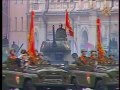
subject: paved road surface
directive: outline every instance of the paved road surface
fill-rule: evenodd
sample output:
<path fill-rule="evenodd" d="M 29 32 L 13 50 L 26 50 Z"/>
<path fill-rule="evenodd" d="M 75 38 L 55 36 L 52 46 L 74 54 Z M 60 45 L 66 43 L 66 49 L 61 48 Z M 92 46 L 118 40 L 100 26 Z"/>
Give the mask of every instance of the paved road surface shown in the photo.
<path fill-rule="evenodd" d="M 94 89 L 86 88 L 81 89 L 84 90 L 92 90 Z M 15 89 L 9 89 L 12 90 L 21 90 L 17 88 Z M 48 90 L 49 90 L 49 89 L 48 88 Z M 70 90 L 71 90 L 71 89 L 70 88 Z"/>

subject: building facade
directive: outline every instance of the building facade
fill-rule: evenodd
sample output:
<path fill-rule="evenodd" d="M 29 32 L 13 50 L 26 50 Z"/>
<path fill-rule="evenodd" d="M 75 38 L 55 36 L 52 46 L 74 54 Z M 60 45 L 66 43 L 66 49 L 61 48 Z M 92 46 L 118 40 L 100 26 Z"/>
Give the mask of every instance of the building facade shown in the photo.
<path fill-rule="evenodd" d="M 23 44 L 23 47 L 21 48 L 26 49 L 27 45 L 27 35 L 28 37 L 27 32 L 28 32 L 27 25 L 27 16 L 26 14 L 28 10 L 27 9 L 27 0 L 7 0 L 10 1 L 10 5 L 9 10 L 10 8 L 10 14 L 9 12 L 10 19 L 9 24 L 10 22 L 9 37 L 9 46 L 10 48 L 14 41 L 19 47 Z"/>
<path fill-rule="evenodd" d="M 9 32 L 8 34 L 9 31 L 9 27 L 10 29 L 9 22 L 8 24 L 10 17 L 9 16 L 9 12 L 10 12 L 9 8 L 10 4 L 9 6 L 9 0 L 3 0 L 2 3 L 2 34 L 3 44 L 2 42 L 3 46 L 5 46 L 9 44 L 8 40 L 9 38 Z"/>
<path fill-rule="evenodd" d="M 33 10 L 34 10 L 36 14 L 35 19 L 36 42 L 37 40 L 36 47 L 39 49 L 42 42 L 42 41 L 47 40 L 52 40 L 52 25 L 55 25 L 55 29 L 59 28 L 58 27 L 61 22 L 64 26 L 65 24 L 65 10 L 67 9 L 69 13 L 71 20 L 72 26 L 75 33 L 75 38 L 77 45 L 77 47 L 73 46 L 71 53 L 76 52 L 80 55 L 80 53 L 81 49 L 85 48 L 86 49 L 89 51 L 90 50 L 95 49 L 96 45 L 96 19 L 98 16 L 101 20 L 101 24 L 102 38 L 103 45 L 106 50 L 109 51 L 109 44 L 111 39 L 113 38 L 117 41 L 117 45 L 119 43 L 118 36 L 118 16 L 118 0 L 114 0 L 114 2 L 110 1 L 107 1 L 108 7 L 109 5 L 112 9 L 111 10 L 111 15 L 106 16 L 102 14 L 101 10 L 103 7 L 104 3 L 102 2 L 93 1 L 93 6 L 91 10 L 90 7 L 90 2 L 87 0 L 29 0 L 29 9 L 28 18 L 30 15 L 30 11 Z M 68 39 L 69 41 L 69 37 L 68 35 Z M 77 50 L 74 49 L 77 48 Z M 117 35 L 114 34 L 116 33 Z"/>
<path fill-rule="evenodd" d="M 68 40 L 71 42 L 72 52 L 70 53 L 77 52 L 79 56 L 80 55 L 81 49 L 85 48 L 86 49 L 89 51 L 96 48 L 96 19 L 98 16 L 101 20 L 101 21 L 102 40 L 104 48 L 108 51 L 110 51 L 110 39 L 112 42 L 113 38 L 117 43 L 117 49 L 115 50 L 118 50 L 119 46 L 119 38 L 118 31 L 119 33 L 118 22 L 119 15 L 118 13 L 119 7 L 118 9 L 119 0 L 113 0 L 107 1 L 108 7 L 109 5 L 112 9 L 111 10 L 111 14 L 110 16 L 106 16 L 101 13 L 102 8 L 103 10 L 104 4 L 105 3 L 95 0 L 92 1 L 93 3 L 89 2 L 89 0 L 10 0 L 10 8 L 9 6 L 10 11 L 9 13 L 10 19 L 9 23 L 10 23 L 9 35 L 9 39 L 10 45 L 9 43 L 10 46 L 14 40 L 19 46 L 23 43 L 24 44 L 22 48 L 27 48 L 27 38 L 30 25 L 30 13 L 33 9 L 35 12 L 35 46 L 38 51 L 40 51 L 40 47 L 43 41 L 48 40 L 52 40 L 52 25 L 55 25 L 55 30 L 58 28 L 60 23 L 62 23 L 65 28 L 65 12 L 66 8 L 68 10 L 71 21 L 72 27 L 74 31 L 75 35 L 76 46 L 72 43 L 68 34 Z M 117 51 L 115 51 L 115 52 L 119 52 Z"/>

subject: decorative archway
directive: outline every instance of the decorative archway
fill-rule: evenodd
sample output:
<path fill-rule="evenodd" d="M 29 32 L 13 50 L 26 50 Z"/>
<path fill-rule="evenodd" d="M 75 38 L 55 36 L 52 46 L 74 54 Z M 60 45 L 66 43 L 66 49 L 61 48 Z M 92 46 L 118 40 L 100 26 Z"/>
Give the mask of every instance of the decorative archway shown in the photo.
<path fill-rule="evenodd" d="M 88 36 L 88 32 L 86 28 L 85 27 L 81 33 L 80 39 L 81 37 L 80 51 L 82 49 L 86 49 L 88 51 L 92 50 L 93 48 L 94 50 L 94 46 L 90 43 L 88 39 L 89 39 Z"/>
<path fill-rule="evenodd" d="M 85 29 L 82 33 L 82 38 L 81 36 L 82 40 L 81 39 L 82 42 L 80 43 L 84 44 L 88 43 L 88 34 L 86 30 Z"/>

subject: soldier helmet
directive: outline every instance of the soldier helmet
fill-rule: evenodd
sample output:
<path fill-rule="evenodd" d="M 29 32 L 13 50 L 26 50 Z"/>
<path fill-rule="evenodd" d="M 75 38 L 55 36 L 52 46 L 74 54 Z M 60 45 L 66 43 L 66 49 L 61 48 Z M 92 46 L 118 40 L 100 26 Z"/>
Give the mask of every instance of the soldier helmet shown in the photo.
<path fill-rule="evenodd" d="M 12 51 L 16 52 L 14 48 L 12 48 L 11 47 L 10 52 L 11 55 Z"/>
<path fill-rule="evenodd" d="M 115 56 L 116 55 L 110 54 L 109 57 L 111 56 Z"/>
<path fill-rule="evenodd" d="M 22 49 L 21 52 L 22 54 L 26 54 L 28 52 L 24 49 Z"/>
<path fill-rule="evenodd" d="M 37 48 L 36 50 L 35 48 L 35 52 L 38 52 Z"/>
<path fill-rule="evenodd" d="M 86 52 L 87 52 L 84 48 L 83 50 L 82 48 L 81 53 Z"/>
<path fill-rule="evenodd" d="M 10 51 L 14 50 L 15 52 L 15 49 L 13 48 L 11 48 Z"/>
<path fill-rule="evenodd" d="M 96 50 L 92 50 L 89 52 L 93 53 L 91 52 L 96 52 L 97 54 L 97 51 Z"/>
<path fill-rule="evenodd" d="M 73 53 L 72 56 L 73 58 L 77 58 L 78 56 L 78 54 L 77 53 Z"/>
<path fill-rule="evenodd" d="M 44 56 L 42 52 L 39 53 L 40 56 Z"/>

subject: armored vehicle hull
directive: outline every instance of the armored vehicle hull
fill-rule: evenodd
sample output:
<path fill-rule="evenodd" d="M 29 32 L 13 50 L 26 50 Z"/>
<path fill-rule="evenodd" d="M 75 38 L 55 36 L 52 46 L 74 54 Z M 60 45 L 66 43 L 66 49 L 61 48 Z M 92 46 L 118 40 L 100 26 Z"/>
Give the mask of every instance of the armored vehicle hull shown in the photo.
<path fill-rule="evenodd" d="M 75 77 L 75 79 L 77 83 L 78 86 L 93 88 L 95 90 L 115 90 L 119 89 L 119 66 L 96 66 L 98 67 L 94 66 L 95 67 L 88 65 L 81 66 L 71 65 L 69 68 L 70 71 L 73 77 Z"/>
<path fill-rule="evenodd" d="M 67 87 L 72 85 L 70 79 L 71 81 L 71 77 L 69 72 L 60 68 L 56 66 L 46 65 L 35 66 L 31 66 L 23 68 L 19 68 L 15 66 L 9 66 L 8 68 L 8 66 L 4 64 L 3 66 L 2 73 L 3 80 L 3 84 L 5 84 L 9 87 L 19 88 L 23 88 L 25 90 L 30 90 L 27 88 L 35 88 L 41 86 L 65 86 L 67 89 Z"/>

